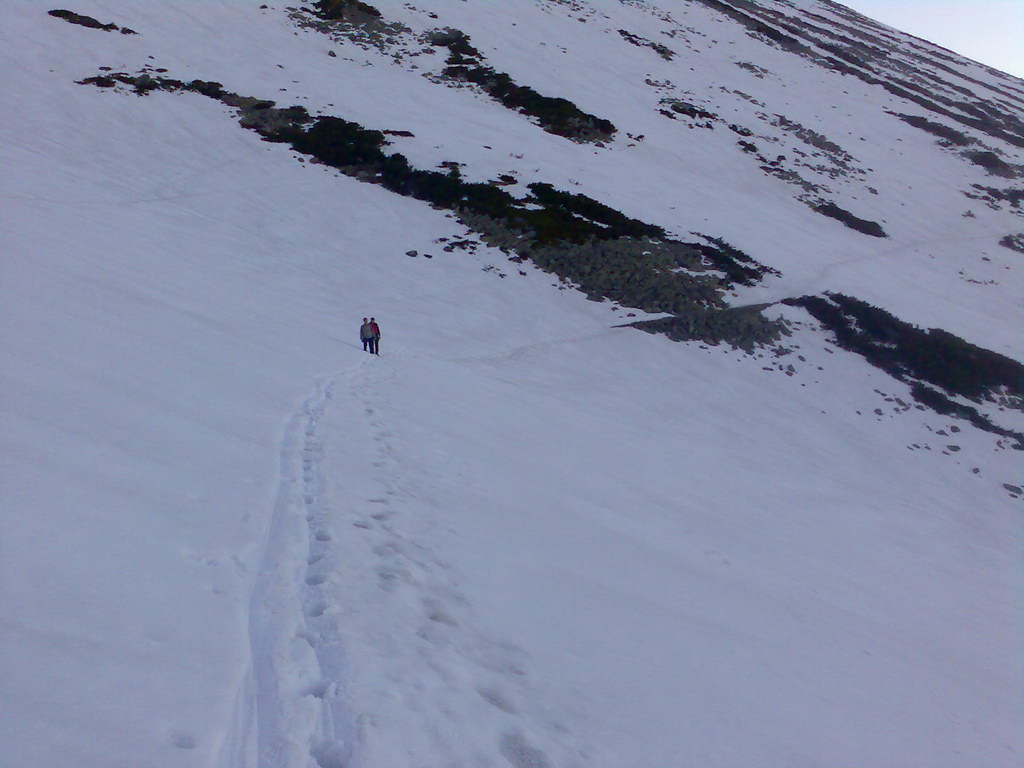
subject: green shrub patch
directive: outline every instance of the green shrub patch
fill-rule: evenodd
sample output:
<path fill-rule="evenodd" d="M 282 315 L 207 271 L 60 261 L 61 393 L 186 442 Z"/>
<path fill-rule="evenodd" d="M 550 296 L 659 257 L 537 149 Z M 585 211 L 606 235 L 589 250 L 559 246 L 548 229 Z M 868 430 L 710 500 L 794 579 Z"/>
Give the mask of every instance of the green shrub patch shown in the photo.
<path fill-rule="evenodd" d="M 731 282 L 749 286 L 755 285 L 763 279 L 766 274 L 781 275 L 779 271 L 761 264 L 748 255 L 719 238 L 703 235 L 712 245 L 695 245 L 704 257 L 718 269 L 724 272 Z"/>
<path fill-rule="evenodd" d="M 977 143 L 977 140 L 964 134 L 960 131 L 951 127 L 920 116 L 889 112 L 910 125 L 926 131 L 938 137 L 949 144 L 957 146 L 966 146 Z"/>
<path fill-rule="evenodd" d="M 1024 202 L 1024 189 L 1015 189 L 1009 188 L 1004 190 L 976 184 L 972 184 L 972 187 L 978 190 L 984 195 L 995 200 L 1007 202 L 1014 208 L 1020 208 L 1022 200 Z"/>
<path fill-rule="evenodd" d="M 319 17 L 326 20 L 340 20 L 358 23 L 366 19 L 377 19 L 382 17 L 381 11 L 372 6 L 359 0 L 318 0 L 313 4 Z"/>
<path fill-rule="evenodd" d="M 49 10 L 48 15 L 65 20 L 70 23 L 94 29 L 105 31 L 118 31 L 124 34 L 137 34 L 135 31 L 126 27 L 120 28 L 116 24 L 110 23 L 105 24 L 92 17 L 76 13 L 68 10 L 60 9 Z"/>
<path fill-rule="evenodd" d="M 1013 166 L 1003 160 L 999 155 L 992 151 L 988 150 L 974 150 L 965 153 L 966 157 L 973 163 L 982 167 L 990 174 L 1006 178 L 1015 178 L 1018 174 Z"/>
<path fill-rule="evenodd" d="M 812 206 L 814 210 L 821 214 L 839 221 L 850 228 L 867 235 L 883 238 L 888 237 L 881 225 L 876 222 L 860 218 L 840 207 L 833 202 L 824 202 Z"/>
<path fill-rule="evenodd" d="M 652 41 L 623 29 L 617 30 L 624 40 L 637 47 L 649 47 L 665 60 L 672 61 L 676 55 L 674 51 L 663 44 Z"/>
<path fill-rule="evenodd" d="M 974 408 L 952 400 L 958 396 L 979 404 L 985 400 L 1024 411 L 1024 366 L 1012 359 L 976 346 L 941 329 L 923 329 L 900 320 L 886 311 L 849 296 L 829 293 L 824 296 L 808 296 L 783 300 L 784 304 L 802 307 L 833 333 L 839 346 L 861 355 L 870 363 L 911 386 L 912 393 L 919 403 L 939 413 L 964 418 L 984 430 L 1016 439 L 1018 448 L 1024 450 L 1024 435 L 997 425 Z"/>
<path fill-rule="evenodd" d="M 441 29 L 428 34 L 428 41 L 432 46 L 448 48 L 449 55 L 443 75 L 452 80 L 472 83 L 506 107 L 535 118 L 545 131 L 580 142 L 593 142 L 610 140 L 617 130 L 611 122 L 580 110 L 575 104 L 565 98 L 544 96 L 528 86 L 517 85 L 508 74 L 499 72 L 486 64 L 483 55 L 470 44 L 469 37 L 458 29 Z"/>
<path fill-rule="evenodd" d="M 1008 234 L 999 240 L 999 245 L 1019 253 L 1024 253 L 1024 233 L 1018 233 L 1016 234 Z"/>

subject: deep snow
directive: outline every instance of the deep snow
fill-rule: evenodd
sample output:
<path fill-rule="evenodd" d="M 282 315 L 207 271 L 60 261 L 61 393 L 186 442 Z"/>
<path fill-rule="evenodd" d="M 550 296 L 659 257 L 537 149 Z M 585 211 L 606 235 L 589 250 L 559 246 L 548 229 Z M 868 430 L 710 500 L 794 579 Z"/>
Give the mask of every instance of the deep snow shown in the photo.
<path fill-rule="evenodd" d="M 4 1 L 2 55 L 3 754 L 11 766 L 1014 766 L 1021 759 L 1020 505 L 1002 485 L 1019 484 L 1020 454 L 964 423 L 911 409 L 907 388 L 833 345 L 798 309 L 772 309 L 799 323 L 777 370 L 772 356 L 682 344 L 621 327 L 626 311 L 591 301 L 496 251 L 446 253 L 436 239 L 465 233 L 449 215 L 338 175 L 238 127 L 230 109 L 193 94 L 142 97 L 84 87 L 73 82 L 107 67 L 213 79 L 240 93 L 305 105 L 415 137 L 394 145 L 424 168 L 449 159 L 480 180 L 510 172 L 571 188 L 674 231 L 720 235 L 782 272 L 737 302 L 838 289 L 1021 360 L 1019 255 L 994 243 L 1021 223 L 1005 206 L 997 210 L 963 196 L 970 183 L 993 183 L 881 107 L 892 98 L 754 41 L 700 4 L 578 4 L 600 12 L 580 24 L 558 2 L 376 4 L 415 29 L 448 23 L 517 78 L 567 97 L 644 141 L 572 145 L 471 91 L 434 84 L 386 55 L 296 29 L 282 9 L 249 2 L 77 2 L 74 9 L 139 32 L 136 37 L 85 29 L 45 15 L 48 8 Z M 719 88 L 742 91 L 856 150 L 864 180 L 835 180 L 834 197 L 885 224 L 887 240 L 865 237 L 811 211 L 792 197 L 792 187 L 758 172 L 731 135 L 690 129 L 659 116 L 643 80 L 698 78 L 684 87 L 751 121 L 758 109 Z M 661 23 L 648 10 L 671 5 L 699 49 L 668 63 L 613 33 L 619 26 L 656 40 Z M 357 349 L 361 317 L 375 315 L 384 332 L 380 360 Z M 732 60 L 754 61 L 779 75 L 758 80 Z"/>

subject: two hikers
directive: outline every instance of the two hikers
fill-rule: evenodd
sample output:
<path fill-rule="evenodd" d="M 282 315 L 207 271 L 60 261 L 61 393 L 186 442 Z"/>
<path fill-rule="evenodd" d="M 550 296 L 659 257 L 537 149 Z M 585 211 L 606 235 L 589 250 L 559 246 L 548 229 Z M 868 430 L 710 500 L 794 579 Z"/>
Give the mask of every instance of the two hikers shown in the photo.
<path fill-rule="evenodd" d="M 360 328 L 360 339 L 362 343 L 364 351 L 379 355 L 379 342 L 381 335 L 379 326 L 373 317 L 368 320 L 364 317 L 363 322 Z"/>

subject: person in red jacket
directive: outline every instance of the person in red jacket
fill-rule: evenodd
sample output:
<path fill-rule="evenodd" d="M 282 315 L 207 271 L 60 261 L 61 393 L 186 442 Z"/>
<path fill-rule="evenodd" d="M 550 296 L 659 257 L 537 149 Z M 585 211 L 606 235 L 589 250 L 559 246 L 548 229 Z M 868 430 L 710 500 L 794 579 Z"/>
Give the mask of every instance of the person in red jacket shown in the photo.
<path fill-rule="evenodd" d="M 371 352 L 374 354 L 379 355 L 379 343 L 381 336 L 380 328 L 374 317 L 371 317 L 369 323 L 370 329 L 372 333 L 372 337 Z"/>

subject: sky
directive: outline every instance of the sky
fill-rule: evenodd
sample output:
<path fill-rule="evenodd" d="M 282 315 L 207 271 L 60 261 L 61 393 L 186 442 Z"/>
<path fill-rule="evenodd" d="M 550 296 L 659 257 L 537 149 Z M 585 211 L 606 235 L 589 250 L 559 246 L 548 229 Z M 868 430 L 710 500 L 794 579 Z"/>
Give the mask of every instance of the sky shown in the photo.
<path fill-rule="evenodd" d="M 975 60 L 1024 79 L 1024 0 L 842 0 L 843 4 L 879 21 L 935 43 Z"/>

